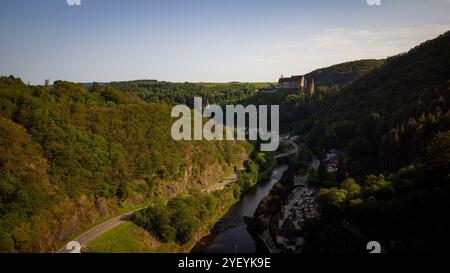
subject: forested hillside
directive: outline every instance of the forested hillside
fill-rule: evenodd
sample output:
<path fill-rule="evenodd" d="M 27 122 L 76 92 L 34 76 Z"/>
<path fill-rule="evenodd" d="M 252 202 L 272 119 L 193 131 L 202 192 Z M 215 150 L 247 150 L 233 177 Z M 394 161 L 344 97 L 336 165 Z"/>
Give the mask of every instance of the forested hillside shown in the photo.
<path fill-rule="evenodd" d="M 0 251 L 15 252 L 29 252 L 54 251 L 73 236 L 95 223 L 118 213 L 158 201 L 162 201 L 193 188 L 200 188 L 234 170 L 235 166 L 241 166 L 251 150 L 245 142 L 174 142 L 170 135 L 173 120 L 170 116 L 170 107 L 163 103 L 147 103 L 134 94 L 122 92 L 109 85 L 94 85 L 88 90 L 83 85 L 59 81 L 52 86 L 27 86 L 19 79 L 11 77 L 1 77 L 0 85 Z"/>
<path fill-rule="evenodd" d="M 347 178 L 337 186 L 321 189 L 318 200 L 321 212 L 321 218 L 310 221 L 305 229 L 308 239 L 307 252 L 365 252 L 367 239 L 379 241 L 386 251 L 394 253 L 399 252 L 438 252 L 445 251 L 450 241 L 448 215 L 450 207 L 450 130 L 445 133 L 439 134 L 422 155 L 416 159 L 413 163 L 397 172 L 386 176 L 374 173 L 363 178 Z"/>
<path fill-rule="evenodd" d="M 323 158 L 327 151 L 336 148 L 344 153 L 340 159 L 339 172 L 332 174 L 327 173 L 324 160 L 319 170 L 317 183 L 321 188 L 319 199 L 321 218 L 312 221 L 306 229 L 308 241 L 307 252 L 364 252 L 366 242 L 361 236 L 381 242 L 385 249 L 391 252 L 414 251 L 434 251 L 445 248 L 450 240 L 447 213 L 450 207 L 450 154 L 449 150 L 450 120 L 450 31 L 435 39 L 427 42 L 403 54 L 388 58 L 383 65 L 360 77 L 336 92 L 323 97 L 319 95 L 307 98 L 297 98 L 297 106 L 286 105 L 287 109 L 297 115 L 297 131 L 304 136 L 304 140 L 315 153 Z"/>
<path fill-rule="evenodd" d="M 446 216 L 450 205 L 450 36 L 448 32 L 435 39 L 427 42 L 406 53 L 383 60 L 364 60 L 336 65 L 311 72 L 305 76 L 316 80 L 316 92 L 313 96 L 292 92 L 256 92 L 270 84 L 200 84 L 141 81 L 86 85 L 59 81 L 51 86 L 28 86 L 14 77 L 0 77 L 0 252 L 35 252 L 56 250 L 64 242 L 97 222 L 122 212 L 145 206 L 149 208 L 135 215 L 135 223 L 156 234 L 161 241 L 182 244 L 192 240 L 198 227 L 227 199 L 235 198 L 258 181 L 259 171 L 273 167 L 273 161 L 254 151 L 239 179 L 221 195 L 204 196 L 198 190 L 232 172 L 236 166 L 243 167 L 252 150 L 247 142 L 174 142 L 169 134 L 173 120 L 170 116 L 171 105 L 181 103 L 190 105 L 193 96 L 201 96 L 212 104 L 242 103 L 247 104 L 280 105 L 281 131 L 297 133 L 314 154 L 323 159 L 327 151 L 335 148 L 342 152 L 338 173 L 328 174 L 323 161 L 313 182 L 321 189 L 318 199 L 321 217 L 308 223 L 305 232 L 308 252 L 352 252 L 363 249 L 354 232 L 379 241 L 390 251 L 428 251 L 445 247 L 450 240 Z"/>
<path fill-rule="evenodd" d="M 315 70 L 312 72 L 305 75 L 308 80 L 314 79 L 316 86 L 316 90 L 319 94 L 334 93 L 339 91 L 353 82 L 358 79 L 372 71 L 380 67 L 384 64 L 385 60 L 361 60 L 357 61 L 353 61 L 335 65 L 328 67 Z"/>
<path fill-rule="evenodd" d="M 206 103 L 207 101 L 212 104 L 217 104 L 221 105 L 230 104 L 235 104 L 247 98 L 255 95 L 260 88 L 263 88 L 272 85 L 269 83 L 176 83 L 147 80 L 140 80 L 142 81 L 119 82 L 114 82 L 110 84 L 118 88 L 118 89 L 136 94 L 146 101 L 161 101 L 170 104 L 182 104 L 193 105 L 193 97 L 202 97 Z"/>
<path fill-rule="evenodd" d="M 310 251 L 353 251 L 360 248 L 351 232 L 356 230 L 367 237 L 380 241 L 387 251 L 395 252 L 412 251 L 437 251 L 446 249 L 450 239 L 447 215 L 450 205 L 450 31 L 436 39 L 426 42 L 407 53 L 389 58 L 382 67 L 361 78 L 346 88 L 336 97 L 320 102 L 321 109 L 310 117 L 301 131 L 309 131 L 306 140 L 319 153 L 334 147 L 342 149 L 347 155 L 340 168 L 340 172 L 334 176 L 319 173 L 322 185 L 329 188 L 321 190 L 319 200 L 323 218 L 309 227 L 311 239 Z M 317 231 L 317 225 L 327 228 Z"/>
<path fill-rule="evenodd" d="M 332 174 L 327 171 L 327 164 L 324 159 L 313 182 L 320 188 L 319 202 L 321 217 L 310 222 L 305 229 L 307 241 L 307 252 L 366 252 L 367 238 L 381 242 L 387 251 L 395 252 L 408 251 L 428 251 L 444 249 L 450 241 L 447 213 L 450 207 L 450 48 L 450 31 L 435 39 L 424 43 L 405 53 L 380 61 L 362 61 L 337 65 L 312 72 L 318 86 L 316 94 L 311 96 L 288 92 L 260 94 L 247 101 L 259 104 L 280 104 L 281 123 L 285 131 L 298 133 L 313 152 L 322 159 L 330 149 L 336 149 L 340 151 L 338 172 Z"/>
<path fill-rule="evenodd" d="M 315 112 L 306 117 L 299 130 L 304 133 L 308 132 L 307 141 L 317 152 L 333 148 L 346 148 L 350 157 L 349 168 L 354 174 L 364 174 L 375 171 L 395 171 L 407 165 L 420 154 L 439 132 L 444 132 L 450 129 L 450 64 L 450 31 L 436 39 L 425 43 L 404 54 L 388 58 L 383 66 L 361 78 L 342 90 L 339 94 L 314 103 Z"/>
<path fill-rule="evenodd" d="M 314 78 L 316 90 L 314 97 L 305 96 L 297 92 L 287 91 L 271 93 L 267 92 L 261 92 L 244 100 L 244 104 L 269 105 L 280 105 L 281 126 L 281 130 L 287 132 L 305 123 L 305 118 L 318 111 L 322 106 L 317 103 L 329 97 L 337 96 L 341 90 L 353 82 L 370 72 L 382 66 L 385 60 L 359 60 L 335 65 L 325 68 L 318 69 L 305 75 L 308 82 Z"/>

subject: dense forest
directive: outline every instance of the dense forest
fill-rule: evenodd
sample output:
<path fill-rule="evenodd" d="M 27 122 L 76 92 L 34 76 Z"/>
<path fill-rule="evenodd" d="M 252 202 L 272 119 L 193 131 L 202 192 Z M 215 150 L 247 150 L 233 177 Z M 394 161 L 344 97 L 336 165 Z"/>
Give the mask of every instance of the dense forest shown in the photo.
<path fill-rule="evenodd" d="M 311 97 L 293 91 L 275 92 L 259 92 L 254 96 L 246 98 L 242 103 L 247 104 L 263 105 L 265 104 L 280 105 L 280 114 L 281 118 L 280 122 L 281 130 L 285 132 L 291 132 L 293 128 L 297 128 L 301 126 L 305 123 L 305 119 L 324 107 L 320 103 L 327 99 L 336 97 L 340 91 L 358 79 L 370 72 L 382 66 L 385 60 L 359 60 L 335 65 L 330 67 L 318 69 L 305 75 L 307 82 L 314 78 L 315 84 L 315 95 Z"/>
<path fill-rule="evenodd" d="M 223 206 L 230 208 L 232 204 L 239 200 L 244 193 L 252 187 L 266 178 L 275 166 L 275 160 L 267 154 L 258 152 L 254 150 L 250 159 L 246 161 L 243 170 L 238 171 L 238 178 L 236 182 L 223 190 L 207 194 L 202 194 L 197 190 L 191 191 L 187 194 L 182 194 L 170 200 L 166 203 L 158 202 L 141 211 L 135 213 L 133 221 L 138 225 L 146 229 L 157 236 L 162 242 L 169 243 L 174 242 L 182 245 L 191 241 L 199 227 L 210 218 L 215 218 L 216 214 L 220 212 Z"/>
<path fill-rule="evenodd" d="M 342 152 L 338 173 L 327 173 L 323 160 L 317 174 L 312 175 L 311 182 L 321 189 L 318 200 L 321 216 L 308 222 L 305 229 L 307 252 L 347 252 L 364 251 L 366 240 L 355 239 L 356 232 L 362 237 L 380 241 L 387 251 L 431 251 L 445 248 L 450 239 L 446 214 L 450 207 L 450 31 L 405 53 L 382 60 L 361 60 L 319 69 L 306 75 L 308 79 L 315 78 L 317 92 L 310 96 L 291 91 L 275 92 L 257 92 L 272 84 L 230 83 L 172 83 L 153 81 L 116 82 L 108 84 L 81 84 L 59 81 L 49 86 L 29 86 L 13 76 L 0 78 L 0 252 L 34 252 L 55 251 L 66 241 L 97 222 L 131 209 L 148 207 L 135 215 L 134 222 L 155 234 L 161 241 L 182 244 L 191 241 L 201 224 L 235 201 L 248 189 L 261 180 L 275 164 L 269 155 L 256 152 L 248 142 L 174 142 L 170 135 L 172 105 L 181 103 L 191 105 L 193 96 L 202 96 L 208 102 L 222 105 L 231 103 L 280 105 L 281 130 L 301 135 L 300 153 L 289 162 L 301 174 L 308 167 L 311 152 L 322 159 L 331 148 Z M 236 170 L 240 170 L 238 181 L 220 193 L 204 194 L 202 188 Z"/>
<path fill-rule="evenodd" d="M 324 188 L 320 191 L 319 202 L 321 208 L 322 218 L 311 221 L 306 228 L 308 239 L 307 252 L 364 252 L 368 239 L 379 241 L 387 252 L 435 252 L 446 251 L 448 243 L 450 243 L 448 213 L 450 206 L 450 131 L 439 134 L 427 149 L 425 153 L 417 158 L 413 163 L 397 172 L 386 176 L 381 174 L 369 175 L 364 178 L 358 179 L 348 178 L 337 186 L 329 188 Z M 353 236 L 350 231 L 357 234 L 362 237 Z"/>
<path fill-rule="evenodd" d="M 450 32 L 440 37 L 425 43 L 404 54 L 388 58 L 382 67 L 360 78 L 337 94 L 326 99 L 313 103 L 317 110 L 309 115 L 305 114 L 299 132 L 307 132 L 306 141 L 317 153 L 321 153 L 332 148 L 345 148 L 349 156 L 348 166 L 353 175 L 364 175 L 374 171 L 381 172 L 394 172 L 406 166 L 424 150 L 438 133 L 443 133 L 450 129 L 450 103 L 449 80 L 450 70 L 449 66 L 450 58 L 449 48 Z"/>
<path fill-rule="evenodd" d="M 147 103 L 135 94 L 120 91 L 113 86 L 95 84 L 86 89 L 83 85 L 60 81 L 51 86 L 29 86 L 14 77 L 1 77 L 0 85 L 0 252 L 32 252 L 55 251 L 70 238 L 98 221 L 128 210 L 172 198 L 191 189 L 201 189 L 209 183 L 242 166 L 250 154 L 251 146 L 245 142 L 175 142 L 170 135 L 173 120 L 170 116 L 171 107 L 163 103 Z"/>
<path fill-rule="evenodd" d="M 236 82 L 230 83 L 176 83 L 147 80 L 139 80 L 141 81 L 119 82 L 113 82 L 111 85 L 121 90 L 135 94 L 147 101 L 156 101 L 165 102 L 169 104 L 180 104 L 193 105 L 193 97 L 202 97 L 205 103 L 222 105 L 231 104 L 235 104 L 245 99 L 253 96 L 261 89 L 273 85 L 269 83 L 240 83 Z"/>
<path fill-rule="evenodd" d="M 339 175 L 332 177 L 322 176 L 326 185 L 332 187 L 321 191 L 319 200 L 323 211 L 323 221 L 334 224 L 329 226 L 331 230 L 324 230 L 319 237 L 327 233 L 337 237 L 342 233 L 334 230 L 339 223 L 344 222 L 355 227 L 367 237 L 376 239 L 383 243 L 388 251 L 435 251 L 445 249 L 450 237 L 446 232 L 449 228 L 446 215 L 450 205 L 450 131 L 450 31 L 436 39 L 426 42 L 404 54 L 388 58 L 382 67 L 357 80 L 331 100 L 322 102 L 322 110 L 311 116 L 302 130 L 311 132 L 306 137 L 308 144 L 320 153 L 331 148 L 342 148 L 347 154 Z M 313 246 L 311 250 L 323 249 L 330 244 L 312 235 Z M 339 246 L 328 250 L 341 251 L 349 250 L 352 240 L 343 240 Z"/>
<path fill-rule="evenodd" d="M 449 228 L 446 215 L 450 205 L 450 131 L 450 31 L 435 39 L 424 43 L 405 53 L 380 61 L 364 60 L 321 69 L 311 73 L 316 78 L 317 92 L 312 96 L 289 92 L 269 94 L 259 94 L 247 101 L 261 104 L 280 103 L 281 120 L 284 130 L 297 132 L 312 151 L 322 159 L 330 149 L 338 149 L 341 153 L 338 173 L 329 174 L 326 170 L 326 162 L 322 161 L 316 178 L 312 181 L 321 188 L 319 199 L 321 217 L 310 222 L 306 229 L 307 252 L 346 252 L 365 251 L 366 238 L 380 241 L 387 251 L 431 251 L 445 248 L 450 239 L 446 232 Z M 350 72 L 361 67 L 361 73 Z M 319 76 L 324 81 L 322 89 Z M 355 233 L 361 236 L 355 239 Z"/>

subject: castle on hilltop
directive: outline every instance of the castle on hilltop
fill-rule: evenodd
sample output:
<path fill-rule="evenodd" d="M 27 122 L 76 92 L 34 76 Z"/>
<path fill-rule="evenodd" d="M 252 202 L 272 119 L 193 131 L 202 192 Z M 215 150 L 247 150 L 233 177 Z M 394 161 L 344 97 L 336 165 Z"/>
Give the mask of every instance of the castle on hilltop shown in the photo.
<path fill-rule="evenodd" d="M 279 80 L 277 88 L 279 90 L 284 90 L 297 91 L 303 94 L 311 96 L 315 94 L 315 84 L 314 79 L 311 79 L 308 84 L 308 81 L 304 75 L 300 75 L 302 76 L 292 76 L 288 78 L 286 78 L 282 76 Z"/>

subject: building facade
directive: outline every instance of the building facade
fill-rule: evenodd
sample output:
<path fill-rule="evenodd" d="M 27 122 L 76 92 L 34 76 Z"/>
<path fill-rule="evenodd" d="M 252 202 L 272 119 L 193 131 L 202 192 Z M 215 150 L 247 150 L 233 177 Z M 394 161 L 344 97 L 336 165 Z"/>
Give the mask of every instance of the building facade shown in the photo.
<path fill-rule="evenodd" d="M 310 83 L 308 85 L 307 81 L 308 82 L 305 76 L 301 75 L 299 76 L 295 76 L 287 77 L 287 78 L 282 76 L 279 80 L 277 87 L 278 90 L 284 90 L 295 91 L 300 92 L 306 94 L 305 90 L 309 90 L 307 91 L 309 95 L 314 95 L 315 93 L 315 86 L 314 79 L 311 79 Z"/>

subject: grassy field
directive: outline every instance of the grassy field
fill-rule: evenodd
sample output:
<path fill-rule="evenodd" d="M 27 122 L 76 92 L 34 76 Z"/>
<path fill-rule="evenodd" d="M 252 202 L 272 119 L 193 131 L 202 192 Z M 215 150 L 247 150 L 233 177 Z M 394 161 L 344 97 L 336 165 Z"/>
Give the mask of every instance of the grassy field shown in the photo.
<path fill-rule="evenodd" d="M 181 248 L 177 245 L 172 243 L 168 244 L 163 244 L 156 239 L 144 229 L 135 225 L 133 222 L 127 222 L 107 232 L 90 243 L 84 252 L 99 253 L 168 253 L 177 252 Z"/>
<path fill-rule="evenodd" d="M 101 217 L 99 218 L 94 222 L 88 225 L 84 226 L 84 229 L 72 237 L 73 241 L 74 240 L 85 232 L 96 226 L 101 224 L 118 216 L 144 207 L 148 206 L 148 204 L 138 204 L 140 205 L 133 204 L 121 203 L 118 208 L 114 210 L 114 213 L 111 213 L 107 216 Z M 64 245 L 57 249 L 64 248 L 65 248 L 67 242 L 64 242 Z"/>

